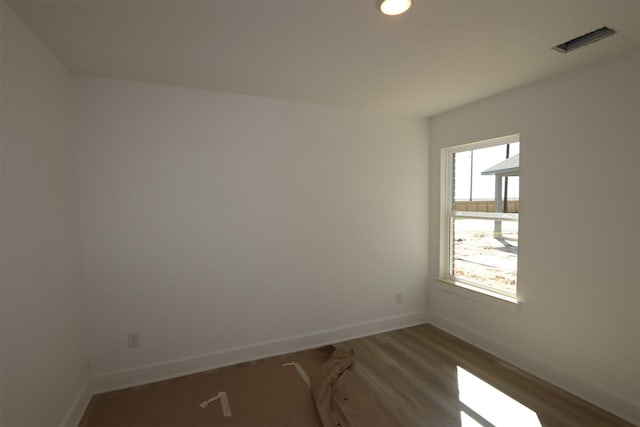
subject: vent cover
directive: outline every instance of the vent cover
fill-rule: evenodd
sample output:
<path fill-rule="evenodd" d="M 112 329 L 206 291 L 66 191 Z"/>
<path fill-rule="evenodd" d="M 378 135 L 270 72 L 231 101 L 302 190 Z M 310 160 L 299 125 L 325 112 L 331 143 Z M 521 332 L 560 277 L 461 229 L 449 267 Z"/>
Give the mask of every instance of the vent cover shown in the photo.
<path fill-rule="evenodd" d="M 618 32 L 614 30 L 605 26 L 603 27 L 585 34 L 553 47 L 553 49 L 562 53 L 567 53 L 574 50 L 596 42 L 603 39 L 608 37 L 617 33 Z"/>

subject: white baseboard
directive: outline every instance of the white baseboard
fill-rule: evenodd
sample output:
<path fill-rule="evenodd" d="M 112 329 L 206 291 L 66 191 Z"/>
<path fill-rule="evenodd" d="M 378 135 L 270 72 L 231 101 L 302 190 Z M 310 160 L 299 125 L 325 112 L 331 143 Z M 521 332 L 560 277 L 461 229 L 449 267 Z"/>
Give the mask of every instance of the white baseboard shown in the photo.
<path fill-rule="evenodd" d="M 509 346 L 468 327 L 435 314 L 431 313 L 428 321 L 435 326 L 500 358 L 540 378 L 620 417 L 634 424 L 640 425 L 640 404 L 617 394 L 599 385 L 585 380 L 547 362 L 536 358 L 530 354 Z"/>
<path fill-rule="evenodd" d="M 357 323 L 342 327 L 324 330 L 318 332 L 221 350 L 216 352 L 119 371 L 96 375 L 91 378 L 91 390 L 95 393 L 101 393 L 149 383 L 190 374 L 229 365 L 316 347 L 387 331 L 426 323 L 426 312 L 414 312 L 375 320 Z"/>
<path fill-rule="evenodd" d="M 63 427 L 75 427 L 79 424 L 92 396 L 91 390 L 88 381 L 81 386 L 76 395 L 76 396 L 60 424 Z"/>

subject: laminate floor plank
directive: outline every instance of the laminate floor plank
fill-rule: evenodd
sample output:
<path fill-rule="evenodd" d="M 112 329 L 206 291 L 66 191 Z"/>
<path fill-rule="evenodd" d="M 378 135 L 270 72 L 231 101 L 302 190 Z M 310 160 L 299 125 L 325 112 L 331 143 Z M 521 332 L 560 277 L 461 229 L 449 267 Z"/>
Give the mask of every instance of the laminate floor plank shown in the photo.
<path fill-rule="evenodd" d="M 398 416 L 404 426 L 460 426 L 472 421 L 483 426 L 492 426 L 492 419 L 500 425 L 537 425 L 546 427 L 565 426 L 631 426 L 631 424 L 576 397 L 431 325 L 422 325 L 348 341 L 341 343 L 354 349 L 357 358 L 353 371 L 379 394 L 383 405 Z M 495 389 L 514 400 L 505 407 L 492 408 L 490 404 L 476 405 L 474 395 L 467 392 L 469 382 L 492 397 Z M 503 421 L 510 408 L 519 413 L 510 421 Z M 462 397 L 474 402 L 462 401 Z M 503 397 L 494 397 L 502 402 Z"/>

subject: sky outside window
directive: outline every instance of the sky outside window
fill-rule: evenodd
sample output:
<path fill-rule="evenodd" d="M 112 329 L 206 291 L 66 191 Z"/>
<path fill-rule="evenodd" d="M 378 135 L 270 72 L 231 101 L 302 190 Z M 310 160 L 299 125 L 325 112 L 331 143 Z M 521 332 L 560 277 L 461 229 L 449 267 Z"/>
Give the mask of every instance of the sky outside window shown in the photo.
<path fill-rule="evenodd" d="M 483 171 L 506 159 L 506 144 L 501 145 L 455 153 L 454 196 L 454 201 L 485 200 L 493 200 L 495 197 L 495 177 L 492 175 L 480 175 Z M 519 176 L 509 176 L 508 199 L 519 199 Z M 520 148 L 520 142 L 509 144 L 509 157 L 519 154 Z"/>

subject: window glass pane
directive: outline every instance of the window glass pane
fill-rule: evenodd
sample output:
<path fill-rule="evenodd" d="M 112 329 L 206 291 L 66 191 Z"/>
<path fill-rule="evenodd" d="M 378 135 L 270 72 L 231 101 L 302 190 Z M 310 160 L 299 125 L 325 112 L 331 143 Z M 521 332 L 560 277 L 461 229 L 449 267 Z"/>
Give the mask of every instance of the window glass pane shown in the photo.
<path fill-rule="evenodd" d="M 517 206 L 519 197 L 519 180 L 517 176 L 504 176 L 499 173 L 482 174 L 499 165 L 507 159 L 519 155 L 520 142 L 511 143 L 454 153 L 453 166 L 453 202 L 454 210 L 461 211 L 492 212 L 504 212 L 506 207 L 508 212 L 517 212 L 519 207 Z M 500 180 L 502 184 L 500 193 L 496 195 L 496 179 Z M 505 195 L 511 201 L 511 209 L 504 205 Z"/>
<path fill-rule="evenodd" d="M 481 219 L 453 218 L 452 243 L 451 273 L 457 280 L 485 286 L 515 296 L 517 275 L 518 227 L 518 221 L 498 221 L 491 219 Z"/>
<path fill-rule="evenodd" d="M 471 190 L 471 185 L 472 181 L 471 176 L 472 167 L 471 160 L 472 151 L 455 152 L 454 157 L 453 180 L 454 184 L 453 191 L 454 201 L 459 202 L 470 201 L 472 197 Z M 457 211 L 461 209 L 453 209 Z"/>
<path fill-rule="evenodd" d="M 519 186 L 520 176 L 510 176 L 505 178 L 506 183 L 503 184 L 506 191 L 507 197 L 507 204 L 508 208 L 505 212 L 514 213 L 519 213 Z"/>

